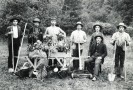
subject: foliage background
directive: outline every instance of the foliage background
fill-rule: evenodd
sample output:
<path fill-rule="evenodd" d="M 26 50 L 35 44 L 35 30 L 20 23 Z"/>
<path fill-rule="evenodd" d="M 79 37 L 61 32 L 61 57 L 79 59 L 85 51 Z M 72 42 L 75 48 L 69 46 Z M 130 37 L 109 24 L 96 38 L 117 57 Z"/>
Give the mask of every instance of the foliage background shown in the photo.
<path fill-rule="evenodd" d="M 2 35 L 5 33 L 6 29 L 6 27 L 10 24 L 9 21 L 10 18 L 15 15 L 19 15 L 22 19 L 21 23 L 19 24 L 23 27 L 25 22 L 29 22 L 28 23 L 29 28 L 32 24 L 32 20 L 36 17 L 40 18 L 42 22 L 41 25 L 41 27 L 45 29 L 46 27 L 50 25 L 50 21 L 49 23 L 51 17 L 56 17 L 58 22 L 58 25 L 69 35 L 75 28 L 74 26 L 77 21 L 82 21 L 84 25 L 84 30 L 85 30 L 87 34 L 91 34 L 93 32 L 92 27 L 96 22 L 100 22 L 100 24 L 104 27 L 103 29 L 103 33 L 107 35 L 112 35 L 116 30 L 116 25 L 120 24 L 119 23 L 119 22 L 123 22 L 130 27 L 127 29 L 127 33 L 128 31 L 132 37 L 133 35 L 133 27 L 132 29 L 133 23 L 133 1 L 131 0 L 0 0 L 0 35 Z"/>

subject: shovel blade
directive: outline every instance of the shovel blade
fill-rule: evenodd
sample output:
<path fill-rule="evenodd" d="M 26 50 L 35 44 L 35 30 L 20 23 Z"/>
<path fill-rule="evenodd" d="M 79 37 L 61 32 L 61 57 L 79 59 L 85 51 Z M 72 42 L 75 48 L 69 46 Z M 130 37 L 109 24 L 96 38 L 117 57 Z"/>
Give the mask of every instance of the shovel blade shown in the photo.
<path fill-rule="evenodd" d="M 108 80 L 110 81 L 114 81 L 116 75 L 112 73 L 111 73 L 109 74 L 108 75 Z"/>

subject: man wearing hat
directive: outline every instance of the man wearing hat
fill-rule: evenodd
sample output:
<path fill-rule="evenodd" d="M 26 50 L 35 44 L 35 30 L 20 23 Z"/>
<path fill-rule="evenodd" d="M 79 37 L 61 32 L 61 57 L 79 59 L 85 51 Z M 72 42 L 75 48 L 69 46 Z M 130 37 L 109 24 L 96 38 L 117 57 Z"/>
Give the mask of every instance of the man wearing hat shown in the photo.
<path fill-rule="evenodd" d="M 58 39 L 58 35 L 62 35 L 62 36 L 66 37 L 66 33 L 59 27 L 56 26 L 56 22 L 57 24 L 56 19 L 57 18 L 51 18 L 51 26 L 47 28 L 45 33 L 44 37 L 47 36 L 52 37 L 52 39 L 53 43 L 57 43 Z"/>
<path fill-rule="evenodd" d="M 18 24 L 20 21 L 19 17 L 15 17 L 14 15 L 14 17 L 10 19 L 10 21 L 12 24 L 12 25 L 7 27 L 7 33 L 5 34 L 8 38 L 8 49 L 9 53 L 8 62 L 8 72 L 12 73 L 12 71 L 13 73 L 15 68 L 12 68 L 16 66 L 17 59 L 18 53 L 19 48 L 21 39 L 22 37 L 22 33 L 21 28 Z M 14 65 L 13 63 L 14 61 Z"/>
<path fill-rule="evenodd" d="M 61 36 L 65 38 L 66 37 L 66 33 L 59 27 L 56 26 L 56 22 L 57 24 L 56 19 L 57 18 L 52 17 L 54 18 L 51 18 L 51 25 L 49 28 L 48 26 L 44 35 L 44 39 L 46 37 L 51 37 L 52 39 L 52 44 L 57 44 L 58 42 L 58 36 Z M 53 64 L 52 63 L 52 60 L 49 60 L 49 65 Z M 54 64 L 57 64 L 57 60 L 54 60 Z"/>
<path fill-rule="evenodd" d="M 125 31 L 127 27 L 124 23 L 119 23 L 119 25 L 117 27 L 118 31 L 117 32 L 113 34 L 111 41 L 111 44 L 116 46 L 116 48 L 115 55 L 116 53 L 115 58 L 115 73 L 118 77 L 123 78 L 125 77 L 122 75 L 123 71 L 124 64 L 125 52 L 125 47 L 124 49 L 125 45 L 126 42 L 126 46 L 130 45 L 131 39 L 128 33 L 125 32 Z"/>
<path fill-rule="evenodd" d="M 43 39 L 43 31 L 40 27 L 40 24 L 41 22 L 39 18 L 35 18 L 33 21 L 33 28 L 32 26 L 29 30 L 28 37 L 28 43 L 32 45 L 37 41 L 41 41 L 42 43 Z"/>
<path fill-rule="evenodd" d="M 97 36 L 95 36 L 96 43 L 93 43 L 90 48 L 89 48 L 90 50 L 89 51 L 90 51 L 90 58 L 88 59 L 88 61 L 85 61 L 85 69 L 86 67 L 90 67 L 90 68 L 86 68 L 89 69 L 89 72 L 91 72 L 93 74 L 93 78 L 92 79 L 93 81 L 97 80 L 98 74 L 99 73 L 100 67 L 101 64 L 103 64 L 104 60 L 105 57 L 107 56 L 107 49 L 106 49 L 106 45 L 103 43 L 103 36 L 102 35 L 97 35 Z M 89 65 L 91 65 L 92 62 L 94 62 L 94 67 L 91 67 Z M 94 72 L 91 72 L 91 71 L 93 71 L 93 68 L 94 68 Z M 92 70 L 90 70 L 90 68 L 92 69 Z"/>
<path fill-rule="evenodd" d="M 82 49 L 83 44 L 87 41 L 86 33 L 82 30 L 83 26 L 84 25 L 80 22 L 77 22 L 76 25 L 76 30 L 71 33 L 71 37 L 70 37 L 73 47 L 74 45 L 73 50 L 73 57 L 79 57 L 78 43 L 79 45 L 80 43 L 81 47 L 80 50 L 81 48 L 80 52 L 82 54 L 83 47 Z M 79 60 L 73 60 L 73 66 L 76 71 L 79 67 Z"/>
<path fill-rule="evenodd" d="M 42 28 L 40 28 L 40 24 L 41 22 L 39 18 L 34 18 L 33 22 L 33 26 L 29 29 L 28 36 L 29 50 L 29 57 L 32 63 L 34 64 L 35 58 L 34 56 L 40 56 L 39 61 L 38 59 L 37 63 L 41 63 L 38 67 L 36 72 L 43 72 L 47 73 L 45 69 L 46 66 L 47 68 L 47 63 L 46 54 L 42 49 L 43 35 L 44 32 Z M 31 48 L 32 49 L 33 46 L 34 48 L 35 49 L 31 50 L 30 51 L 30 46 Z"/>
<path fill-rule="evenodd" d="M 30 50 L 30 46 L 31 48 L 34 47 L 35 49 L 35 46 L 38 46 L 42 44 L 43 40 L 43 31 L 40 27 L 40 24 L 41 22 L 39 18 L 34 18 L 33 22 L 33 26 L 29 29 L 28 36 L 29 52 L 29 53 L 34 51 L 32 50 Z M 31 58 L 31 60 L 34 64 L 34 58 Z M 38 49 L 40 48 L 42 47 L 38 47 Z"/>
<path fill-rule="evenodd" d="M 103 33 L 102 32 L 102 27 L 103 29 L 102 25 L 99 24 L 101 23 L 96 23 L 93 27 L 94 32 L 95 31 L 91 36 L 90 45 L 89 46 L 90 48 L 92 44 L 95 43 L 96 43 L 95 36 L 100 35 L 104 37 Z M 104 41 L 104 40 L 103 39 L 103 41 Z"/>

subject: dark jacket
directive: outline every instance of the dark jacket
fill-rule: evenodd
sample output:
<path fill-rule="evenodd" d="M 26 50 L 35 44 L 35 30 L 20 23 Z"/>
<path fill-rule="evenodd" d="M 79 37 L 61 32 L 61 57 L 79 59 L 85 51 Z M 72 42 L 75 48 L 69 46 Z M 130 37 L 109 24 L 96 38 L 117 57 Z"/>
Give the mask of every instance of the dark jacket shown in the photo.
<path fill-rule="evenodd" d="M 37 28 L 37 31 L 35 31 L 35 27 L 33 27 L 29 29 L 28 36 L 28 42 L 29 44 L 33 44 L 38 40 L 42 41 L 43 43 L 43 30 L 41 28 Z"/>
<path fill-rule="evenodd" d="M 104 61 L 104 59 L 107 55 L 107 49 L 105 44 L 101 43 L 97 46 L 97 44 L 95 43 L 91 45 L 89 52 L 91 57 L 96 57 L 101 56 L 102 58 L 102 64 Z"/>
<path fill-rule="evenodd" d="M 12 35 L 7 33 L 11 31 L 12 31 L 13 27 L 14 26 L 8 26 L 6 32 L 5 36 L 8 38 L 8 45 L 10 45 L 12 41 Z M 19 45 L 22 37 L 22 34 L 21 27 L 18 25 L 17 24 L 18 30 L 18 35 L 19 43 Z"/>

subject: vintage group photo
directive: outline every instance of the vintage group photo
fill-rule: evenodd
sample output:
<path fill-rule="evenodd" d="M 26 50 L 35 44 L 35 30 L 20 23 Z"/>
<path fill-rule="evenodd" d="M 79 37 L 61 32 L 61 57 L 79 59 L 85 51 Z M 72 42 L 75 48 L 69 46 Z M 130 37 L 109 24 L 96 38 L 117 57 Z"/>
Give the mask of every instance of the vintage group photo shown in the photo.
<path fill-rule="evenodd" d="M 0 90 L 133 90 L 133 49 L 133 0 L 0 0 Z"/>

